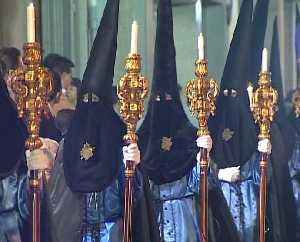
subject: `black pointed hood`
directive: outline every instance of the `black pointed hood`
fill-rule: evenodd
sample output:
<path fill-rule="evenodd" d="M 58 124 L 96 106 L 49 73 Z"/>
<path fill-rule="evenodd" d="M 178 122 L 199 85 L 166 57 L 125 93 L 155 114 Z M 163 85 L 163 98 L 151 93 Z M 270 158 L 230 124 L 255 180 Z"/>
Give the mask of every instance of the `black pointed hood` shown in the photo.
<path fill-rule="evenodd" d="M 156 32 L 154 69 L 151 93 L 151 101 L 155 99 L 155 102 L 158 95 L 163 101 L 165 99 L 164 95 L 167 94 L 171 95 L 173 100 L 178 104 L 181 105 L 179 91 L 178 89 L 176 63 L 176 53 L 174 41 L 173 30 L 173 17 L 172 10 L 171 1 L 167 0 L 162 0 L 158 2 L 157 17 L 157 27 Z"/>
<path fill-rule="evenodd" d="M 252 27 L 251 28 L 252 20 L 253 4 L 253 0 L 244 0 L 241 6 L 239 16 L 234 33 L 230 46 L 225 65 L 221 83 L 221 90 L 228 89 L 234 89 L 238 92 L 244 92 L 247 87 L 247 82 L 243 81 L 249 72 L 249 68 L 248 66 L 251 62 L 248 54 L 251 53 L 249 49 L 249 45 L 251 37 L 251 33 Z M 237 65 L 241 62 L 238 61 L 242 61 L 243 65 Z M 246 60 L 243 58 L 248 57 Z"/>
<path fill-rule="evenodd" d="M 186 132 L 191 133 L 186 135 L 188 139 L 195 130 L 189 121 L 184 111 L 180 98 L 177 81 L 176 60 L 176 55 L 173 32 L 173 21 L 171 0 L 158 0 L 157 19 L 157 25 L 155 47 L 155 59 L 152 86 L 148 109 L 145 119 L 139 131 L 140 146 L 143 154 L 143 167 L 152 180 L 159 184 L 178 179 L 185 174 L 194 164 L 194 159 L 190 163 L 187 156 L 183 157 L 177 161 L 171 157 L 176 147 L 182 146 L 186 145 L 184 140 L 179 140 L 178 135 L 182 132 Z M 162 138 L 169 140 L 170 149 L 166 149 L 162 148 Z"/>
<path fill-rule="evenodd" d="M 0 73 L 0 106 L 1 118 L 0 133 L 1 133 L 0 140 L 1 153 L 0 172 L 0 179 L 7 176 L 13 172 L 16 168 L 22 158 L 23 153 L 25 150 L 25 141 L 27 137 L 27 130 L 22 120 L 18 118 L 17 110 L 15 108 L 13 102 L 10 98 L 7 89 L 6 85 L 1 72 Z"/>
<path fill-rule="evenodd" d="M 119 0 L 107 0 L 106 5 L 93 45 L 83 78 L 82 88 L 72 123 L 66 136 L 64 146 L 64 166 L 66 181 L 72 191 L 79 192 L 89 192 L 100 191 L 106 188 L 116 176 L 119 168 L 120 156 L 120 149 L 122 142 L 123 124 L 117 114 L 113 111 L 112 98 L 112 87 L 117 46 L 118 21 L 119 9 Z M 81 154 L 81 151 L 89 151 L 92 146 L 91 156 Z"/>
<path fill-rule="evenodd" d="M 157 25 L 155 46 L 154 61 L 154 67 L 152 85 L 150 99 L 150 104 L 148 110 L 147 116 L 154 116 L 158 114 L 155 109 L 161 105 L 156 105 L 157 103 L 159 104 L 167 102 L 169 97 L 172 99 L 172 103 L 176 104 L 183 112 L 183 108 L 181 103 L 177 80 L 176 59 L 176 53 L 174 41 L 173 30 L 173 19 L 171 1 L 167 0 L 161 0 L 158 2 L 157 17 Z"/>
<path fill-rule="evenodd" d="M 268 18 L 269 0 L 258 0 L 256 4 L 253 16 L 252 32 L 253 30 L 252 39 L 252 45 L 251 58 L 252 60 L 250 65 L 251 65 L 250 79 L 249 80 L 253 83 L 256 88 L 258 84 L 258 76 L 260 72 L 261 68 L 261 54 L 263 50 L 265 37 L 267 26 Z"/>
<path fill-rule="evenodd" d="M 108 0 L 106 6 L 104 10 L 103 16 L 94 41 L 90 54 L 85 72 L 84 72 L 81 91 L 81 101 L 82 99 L 82 95 L 89 94 L 95 94 L 100 100 L 106 104 L 112 104 L 112 85 L 114 74 L 114 68 L 116 55 L 117 45 L 118 23 L 119 0 Z"/>
<path fill-rule="evenodd" d="M 279 39 L 277 23 L 277 17 L 276 17 L 273 24 L 273 32 L 272 43 L 270 61 L 270 70 L 272 75 L 271 78 L 271 86 L 277 91 L 278 95 L 278 107 L 279 109 L 276 116 L 281 119 L 285 119 L 286 113 L 285 115 L 286 112 L 284 104 L 284 98 L 283 87 L 281 69 L 280 55 L 279 44 Z"/>
<path fill-rule="evenodd" d="M 253 4 L 253 0 L 244 0 L 242 4 L 239 16 L 227 58 L 221 84 L 220 94 L 217 99 L 217 108 L 215 117 L 212 117 L 210 124 L 212 132 L 213 144 L 212 156 L 216 163 L 222 168 L 244 164 L 252 155 L 256 147 L 257 142 L 256 129 L 254 124 L 253 117 L 249 107 L 247 88 L 249 77 L 249 70 L 251 59 L 251 32 Z"/>
<path fill-rule="evenodd" d="M 291 125 L 287 118 L 286 108 L 285 107 L 284 102 L 283 83 L 281 71 L 280 53 L 279 42 L 279 38 L 277 22 L 277 16 L 274 21 L 273 30 L 273 34 L 271 51 L 270 66 L 270 70 L 272 75 L 271 78 L 271 86 L 277 91 L 278 95 L 278 110 L 275 117 L 275 121 L 278 125 L 281 131 L 282 137 L 285 141 L 284 142 L 287 146 L 287 153 L 289 157 L 291 155 L 294 144 L 295 138 L 292 126 Z"/>

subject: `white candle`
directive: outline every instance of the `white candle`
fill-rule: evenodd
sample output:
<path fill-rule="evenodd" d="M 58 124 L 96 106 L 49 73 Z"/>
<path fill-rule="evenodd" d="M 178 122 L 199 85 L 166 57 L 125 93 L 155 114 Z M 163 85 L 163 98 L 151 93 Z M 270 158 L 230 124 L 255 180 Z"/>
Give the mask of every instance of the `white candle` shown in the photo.
<path fill-rule="evenodd" d="M 27 42 L 35 42 L 35 12 L 33 3 L 30 3 L 28 7 L 27 8 Z"/>
<path fill-rule="evenodd" d="M 198 36 L 198 56 L 199 60 L 204 60 L 204 37 L 203 33 L 199 33 L 201 34 Z"/>
<path fill-rule="evenodd" d="M 263 72 L 267 72 L 268 70 L 268 50 L 265 48 L 264 47 L 262 54 L 262 67 L 261 71 Z"/>
<path fill-rule="evenodd" d="M 250 108 L 252 108 L 253 102 L 252 103 L 253 97 L 253 87 L 251 83 L 250 82 L 247 88 L 248 95 L 249 99 Z"/>
<path fill-rule="evenodd" d="M 138 52 L 137 53 L 138 45 L 138 26 L 137 21 L 133 21 L 132 25 L 131 38 L 131 52 L 129 53 L 133 54 L 137 54 Z"/>

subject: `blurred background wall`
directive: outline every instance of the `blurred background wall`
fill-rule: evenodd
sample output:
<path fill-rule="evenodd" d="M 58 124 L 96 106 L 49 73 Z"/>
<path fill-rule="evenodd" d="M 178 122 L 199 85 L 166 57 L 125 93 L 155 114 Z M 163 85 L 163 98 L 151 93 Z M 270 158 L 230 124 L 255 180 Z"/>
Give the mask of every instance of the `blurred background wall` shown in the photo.
<path fill-rule="evenodd" d="M 239 11 L 241 0 L 173 0 L 174 32 L 177 51 L 177 62 L 178 80 L 181 86 L 185 86 L 186 81 L 194 77 L 194 62 L 197 55 L 197 36 L 200 30 L 204 32 L 206 40 L 206 55 L 209 62 L 209 68 L 210 76 L 217 80 L 221 79 L 228 49 Z M 106 0 L 33 0 L 40 7 L 41 23 L 40 30 L 44 55 L 54 52 L 68 57 L 75 63 L 74 76 L 81 78 L 86 64 L 90 49 L 102 15 Z M 123 74 L 124 60 L 129 51 L 130 45 L 130 30 L 132 20 L 136 19 L 140 27 L 140 44 L 139 49 L 143 59 L 143 72 L 146 77 L 151 80 L 153 65 L 153 55 L 155 35 L 156 15 L 156 0 L 121 0 L 119 24 L 118 49 L 115 71 L 115 81 Z M 296 10 L 299 1 L 293 0 L 270 0 L 270 6 L 267 35 L 265 41 L 265 46 L 270 48 L 271 42 L 273 19 L 277 14 L 279 21 L 282 70 L 284 78 L 285 93 L 297 85 L 294 37 Z M 30 0 L 0 0 L 0 46 L 14 46 L 21 48 L 26 38 L 26 7 Z"/>

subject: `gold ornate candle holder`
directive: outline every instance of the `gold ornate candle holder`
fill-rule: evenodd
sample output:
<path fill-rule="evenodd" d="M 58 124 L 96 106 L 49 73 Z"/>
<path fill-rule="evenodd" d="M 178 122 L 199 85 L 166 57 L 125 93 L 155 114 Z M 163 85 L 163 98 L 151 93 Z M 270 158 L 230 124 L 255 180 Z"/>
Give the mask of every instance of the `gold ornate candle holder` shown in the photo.
<path fill-rule="evenodd" d="M 141 67 L 141 59 L 138 54 L 134 54 L 127 57 L 125 67 L 126 74 L 121 78 L 118 86 L 117 87 L 117 92 L 120 104 L 120 114 L 127 125 L 127 133 L 124 137 L 125 142 L 137 142 L 136 127 L 137 123 L 142 117 L 144 113 L 144 102 L 146 97 L 148 93 L 149 86 L 148 82 L 145 78 L 140 75 Z"/>
<path fill-rule="evenodd" d="M 137 54 L 130 54 L 126 60 L 125 68 L 126 74 L 121 78 L 117 87 L 117 94 L 119 99 L 120 105 L 120 114 L 127 126 L 127 133 L 124 137 L 125 144 L 137 143 L 138 138 L 136 134 L 136 130 L 137 122 L 141 119 L 144 112 L 144 102 L 146 97 L 148 93 L 149 85 L 148 81 L 140 74 L 141 68 L 141 57 Z M 124 242 L 132 242 L 132 220 L 133 198 L 133 180 L 135 169 L 133 161 L 126 161 L 125 176 L 125 197 L 124 220 Z"/>
<path fill-rule="evenodd" d="M 23 63 L 25 65 L 10 73 L 12 81 L 12 88 L 15 94 L 18 113 L 20 118 L 25 118 L 27 123 L 29 137 L 26 142 L 26 146 L 30 151 L 41 147 L 42 143 L 39 137 L 39 132 L 41 116 L 42 112 L 47 105 L 48 98 L 52 91 L 52 78 L 50 73 L 44 68 L 40 66 L 41 60 L 40 47 L 39 43 L 26 43 L 23 48 L 24 52 Z"/>
<path fill-rule="evenodd" d="M 270 139 L 270 125 L 274 118 L 275 114 L 278 109 L 277 104 L 278 96 L 277 91 L 272 88 L 271 85 L 270 72 L 261 72 L 259 76 L 259 85 L 258 89 L 254 93 L 252 99 L 251 105 L 251 109 L 253 113 L 255 121 L 259 124 L 260 128 L 259 137 L 258 135 L 259 140 Z M 266 172 L 267 166 L 268 154 L 262 152 L 260 159 L 260 182 L 259 205 L 259 242 L 265 242 L 265 236 L 266 226 L 265 222 L 266 210 Z"/>
<path fill-rule="evenodd" d="M 186 88 L 187 101 L 190 110 L 193 115 L 197 116 L 199 127 L 197 134 L 199 136 L 208 135 L 209 133 L 207 122 L 210 115 L 214 115 L 216 109 L 215 102 L 219 91 L 218 89 L 218 85 L 216 81 L 212 79 L 208 80 L 208 65 L 206 60 L 198 60 L 195 65 L 196 69 L 195 72 L 196 78 L 189 81 Z"/>
<path fill-rule="evenodd" d="M 23 59 L 24 66 L 20 67 L 14 71 L 10 72 L 10 77 L 12 81 L 12 90 L 14 91 L 15 95 L 18 113 L 20 118 L 24 118 L 26 122 L 29 136 L 26 142 L 26 148 L 32 151 L 41 147 L 43 142 L 39 138 L 41 115 L 43 111 L 46 107 L 48 98 L 52 91 L 52 76 L 47 70 L 40 65 L 41 61 L 40 43 L 25 43 L 23 49 L 24 52 Z M 38 171 L 30 171 L 30 183 L 32 199 L 32 238 L 33 242 L 40 242 L 40 185 Z"/>
<path fill-rule="evenodd" d="M 214 115 L 216 109 L 215 102 L 219 91 L 217 82 L 212 79 L 208 80 L 208 65 L 206 60 L 197 60 L 195 65 L 196 69 L 195 72 L 196 78 L 189 81 L 186 88 L 187 102 L 189 106 L 191 113 L 197 117 L 198 123 L 198 127 L 197 136 L 200 137 L 200 136 L 209 135 L 208 124 L 207 126 L 208 119 L 210 115 Z M 200 207 L 200 218 L 202 238 L 202 242 L 208 242 L 208 184 L 207 180 L 208 174 L 208 164 L 209 166 L 207 150 L 202 148 L 201 152 L 200 169 L 201 167 L 200 180 L 200 190 L 201 194 Z"/>
<path fill-rule="evenodd" d="M 276 90 L 271 87 L 271 81 L 270 76 L 272 75 L 268 72 L 262 72 L 259 76 L 259 88 L 255 91 L 253 96 L 252 101 L 251 109 L 253 113 L 255 121 L 259 124 L 260 128 L 259 139 L 270 139 L 270 123 L 274 120 L 274 116 L 278 109 L 277 104 L 278 95 Z"/>

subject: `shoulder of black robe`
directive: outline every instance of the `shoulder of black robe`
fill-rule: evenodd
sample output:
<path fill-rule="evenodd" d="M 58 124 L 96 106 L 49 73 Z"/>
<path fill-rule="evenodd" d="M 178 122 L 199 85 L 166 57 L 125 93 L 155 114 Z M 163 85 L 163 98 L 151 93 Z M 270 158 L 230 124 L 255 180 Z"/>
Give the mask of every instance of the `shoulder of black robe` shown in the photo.
<path fill-rule="evenodd" d="M 16 169 L 18 165 L 23 152 L 24 152 L 25 141 L 27 137 L 27 130 L 22 120 L 18 118 L 17 111 L 12 101 L 9 96 L 4 80 L 0 77 L 0 110 L 1 116 L 0 135 L 0 152 L 1 156 L 0 169 L 0 179 L 7 176 Z"/>
<path fill-rule="evenodd" d="M 196 130 L 191 124 L 186 115 L 181 102 L 178 87 L 176 65 L 176 52 L 174 43 L 173 28 L 173 21 L 171 0 L 161 0 L 158 2 L 157 17 L 157 25 L 155 47 L 155 61 L 151 93 L 147 112 L 144 120 L 138 132 L 139 136 L 139 144 L 142 154 L 142 165 L 145 172 L 155 184 L 161 184 L 177 180 L 184 176 L 196 163 L 196 153 L 189 149 L 190 143 L 195 144 L 196 136 Z M 161 144 L 163 138 L 167 138 L 172 143 L 169 150 L 163 150 Z M 191 141 L 192 137 L 195 140 Z"/>
<path fill-rule="evenodd" d="M 122 143 L 122 137 L 124 133 L 124 124 L 113 110 L 112 99 L 112 86 L 117 46 L 118 23 L 119 9 L 119 0 L 108 0 L 97 32 L 83 78 L 81 91 L 73 119 L 65 139 L 64 158 L 64 165 L 66 180 L 68 184 L 73 192 L 94 192 L 101 191 L 109 185 L 118 174 L 120 161 L 120 150 Z M 87 155 L 82 155 L 81 151 L 89 151 Z"/>

